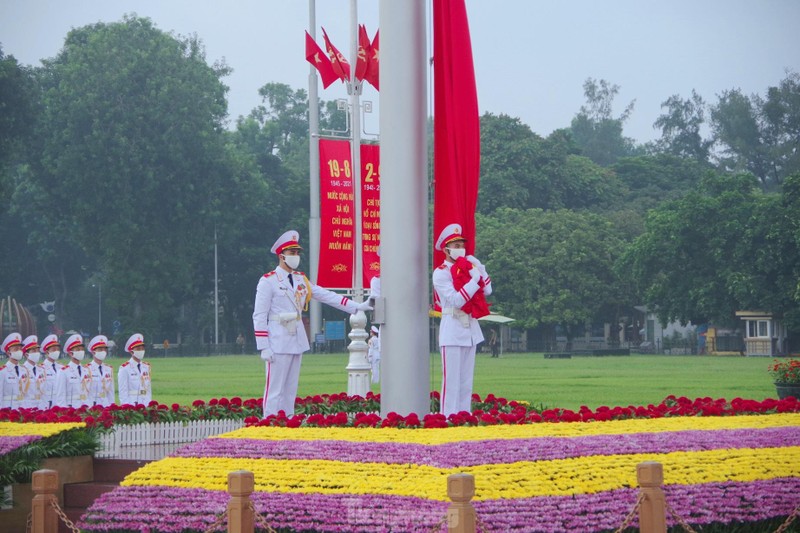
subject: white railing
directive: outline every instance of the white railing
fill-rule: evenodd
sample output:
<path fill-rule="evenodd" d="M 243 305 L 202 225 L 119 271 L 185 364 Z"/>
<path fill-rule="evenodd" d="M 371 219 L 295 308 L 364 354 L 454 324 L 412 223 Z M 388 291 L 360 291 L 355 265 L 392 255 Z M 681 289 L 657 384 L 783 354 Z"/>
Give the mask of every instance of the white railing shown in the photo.
<path fill-rule="evenodd" d="M 208 437 L 235 430 L 244 426 L 244 420 L 224 419 L 222 420 L 203 420 L 184 422 L 164 422 L 114 426 L 111 431 L 100 436 L 100 448 L 95 455 L 103 457 L 119 455 L 122 448 L 141 446 L 156 446 L 195 442 Z"/>

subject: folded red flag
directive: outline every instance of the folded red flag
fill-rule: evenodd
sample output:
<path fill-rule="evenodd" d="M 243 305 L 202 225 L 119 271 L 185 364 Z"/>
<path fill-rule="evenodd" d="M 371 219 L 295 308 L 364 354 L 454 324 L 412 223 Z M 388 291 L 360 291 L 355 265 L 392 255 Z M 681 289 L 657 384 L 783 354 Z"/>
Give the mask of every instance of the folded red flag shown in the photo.
<path fill-rule="evenodd" d="M 477 319 L 490 314 L 489 308 L 489 304 L 486 300 L 483 289 L 485 285 L 482 279 L 479 282 L 479 289 L 465 305 L 461 307 L 461 310 Z M 461 257 L 456 260 L 451 268 L 451 274 L 453 279 L 454 289 L 459 290 L 467 283 L 471 280 L 469 270 L 476 267 L 465 258 Z"/>

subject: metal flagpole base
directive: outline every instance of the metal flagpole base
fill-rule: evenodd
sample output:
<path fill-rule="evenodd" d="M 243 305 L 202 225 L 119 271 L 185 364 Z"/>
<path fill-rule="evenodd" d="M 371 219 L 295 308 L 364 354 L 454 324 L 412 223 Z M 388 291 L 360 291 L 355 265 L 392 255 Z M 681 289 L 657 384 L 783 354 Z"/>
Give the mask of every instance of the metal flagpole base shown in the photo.
<path fill-rule="evenodd" d="M 347 393 L 350 397 L 356 395 L 364 398 L 370 390 L 370 373 L 371 367 L 368 361 L 368 345 L 366 341 L 368 334 L 365 328 L 367 323 L 367 319 L 366 314 L 362 311 L 357 311 L 357 313 L 350 316 L 350 322 L 351 330 L 348 336 L 352 342 L 348 345 L 349 357 L 349 362 L 347 367 L 348 375 L 348 382 Z"/>

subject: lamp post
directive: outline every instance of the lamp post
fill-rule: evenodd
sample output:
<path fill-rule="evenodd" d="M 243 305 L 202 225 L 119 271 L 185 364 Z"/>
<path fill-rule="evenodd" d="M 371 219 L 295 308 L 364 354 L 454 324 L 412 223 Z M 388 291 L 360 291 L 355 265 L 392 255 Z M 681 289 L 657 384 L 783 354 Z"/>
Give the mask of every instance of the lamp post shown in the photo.
<path fill-rule="evenodd" d="M 102 332 L 102 287 L 101 282 L 97 282 L 97 284 L 92 286 L 98 288 L 98 335 L 103 333 Z"/>

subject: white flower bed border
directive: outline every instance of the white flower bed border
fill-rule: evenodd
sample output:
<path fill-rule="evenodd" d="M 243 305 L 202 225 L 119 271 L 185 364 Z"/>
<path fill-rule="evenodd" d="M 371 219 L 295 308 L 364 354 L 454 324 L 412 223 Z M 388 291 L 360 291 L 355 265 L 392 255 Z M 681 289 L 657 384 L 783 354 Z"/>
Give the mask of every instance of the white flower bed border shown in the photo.
<path fill-rule="evenodd" d="M 100 448 L 95 455 L 102 456 L 111 456 L 119 454 L 121 448 L 137 446 L 147 446 L 196 442 L 207 437 L 236 430 L 244 427 L 244 420 L 238 419 L 221 419 L 219 420 L 203 420 L 184 422 L 171 422 L 149 423 L 130 425 L 115 425 L 111 431 L 100 435 Z"/>

